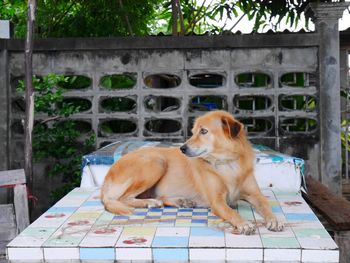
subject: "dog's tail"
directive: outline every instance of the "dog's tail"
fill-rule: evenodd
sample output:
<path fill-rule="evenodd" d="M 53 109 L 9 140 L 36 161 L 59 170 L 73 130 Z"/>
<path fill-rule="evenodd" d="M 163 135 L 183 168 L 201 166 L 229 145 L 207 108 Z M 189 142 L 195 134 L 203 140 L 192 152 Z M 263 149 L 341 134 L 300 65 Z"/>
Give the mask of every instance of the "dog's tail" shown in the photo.
<path fill-rule="evenodd" d="M 123 215 L 130 214 L 132 213 L 132 207 L 119 200 L 122 195 L 124 194 L 131 184 L 131 180 L 128 180 L 122 184 L 120 184 L 116 187 L 112 184 L 108 182 L 108 178 L 104 183 L 101 190 L 101 195 L 102 201 L 107 211 L 111 212 L 111 213 Z"/>

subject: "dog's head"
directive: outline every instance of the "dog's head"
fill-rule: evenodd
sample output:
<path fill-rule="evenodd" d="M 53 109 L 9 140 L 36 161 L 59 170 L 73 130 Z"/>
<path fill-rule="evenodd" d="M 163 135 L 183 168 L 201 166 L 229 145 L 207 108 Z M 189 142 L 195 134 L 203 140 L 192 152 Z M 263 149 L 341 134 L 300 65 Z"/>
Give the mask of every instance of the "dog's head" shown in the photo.
<path fill-rule="evenodd" d="M 231 153 L 240 153 L 245 144 L 243 143 L 246 139 L 244 128 L 243 124 L 238 121 L 230 114 L 224 111 L 212 111 L 196 119 L 192 130 L 193 136 L 179 149 L 186 155 L 190 157 L 201 157 L 212 156 L 218 158 L 226 157 Z"/>

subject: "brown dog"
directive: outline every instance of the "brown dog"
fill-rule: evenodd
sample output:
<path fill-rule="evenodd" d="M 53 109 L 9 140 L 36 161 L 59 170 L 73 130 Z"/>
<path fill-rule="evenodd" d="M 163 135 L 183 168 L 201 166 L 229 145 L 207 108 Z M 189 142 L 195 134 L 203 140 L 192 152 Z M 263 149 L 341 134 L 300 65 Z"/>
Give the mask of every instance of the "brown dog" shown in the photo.
<path fill-rule="evenodd" d="M 202 207 L 211 207 L 216 215 L 231 223 L 240 233 L 251 234 L 255 232 L 255 226 L 241 218 L 239 214 L 229 206 L 239 199 L 244 199 L 251 203 L 264 218 L 268 229 L 274 231 L 283 231 L 283 223 L 278 221 L 273 213 L 267 200 L 260 191 L 253 173 L 254 158 L 254 152 L 246 137 L 243 124 L 234 119 L 232 115 L 224 111 L 212 111 L 196 119 L 192 132 L 193 136 L 180 148 L 163 148 L 149 147 L 140 149 L 125 155 L 111 167 L 104 181 L 101 192 L 103 203 L 108 211 L 118 214 L 130 214 L 133 207 L 156 207 L 165 205 L 191 207 L 197 206 Z M 140 199 L 147 191 L 149 199 Z"/>

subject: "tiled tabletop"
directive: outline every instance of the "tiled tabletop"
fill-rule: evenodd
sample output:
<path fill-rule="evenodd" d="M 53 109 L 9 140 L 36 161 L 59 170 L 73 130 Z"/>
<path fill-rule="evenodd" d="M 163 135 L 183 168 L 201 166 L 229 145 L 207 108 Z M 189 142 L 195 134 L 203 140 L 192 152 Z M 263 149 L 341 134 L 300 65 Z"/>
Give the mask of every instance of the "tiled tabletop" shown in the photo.
<path fill-rule="evenodd" d="M 264 227 L 262 218 L 246 202 L 240 201 L 237 207 L 238 211 L 244 218 L 253 222 L 258 226 L 257 234 L 250 236 L 240 235 L 232 232 L 232 228 L 205 208 L 197 208 L 191 209 L 170 207 L 147 209 L 135 209 L 133 214 L 129 216 L 115 215 L 105 211 L 99 197 L 99 190 L 76 188 L 57 203 L 27 228 L 8 245 L 8 256 L 10 260 L 112 260 L 150 260 L 159 261 L 163 260 L 184 261 L 190 260 L 239 261 L 258 261 L 331 262 L 338 262 L 339 252 L 337 246 L 299 193 L 273 192 L 269 190 L 263 191 L 269 200 L 275 214 L 286 222 L 286 229 L 282 232 L 271 232 Z"/>

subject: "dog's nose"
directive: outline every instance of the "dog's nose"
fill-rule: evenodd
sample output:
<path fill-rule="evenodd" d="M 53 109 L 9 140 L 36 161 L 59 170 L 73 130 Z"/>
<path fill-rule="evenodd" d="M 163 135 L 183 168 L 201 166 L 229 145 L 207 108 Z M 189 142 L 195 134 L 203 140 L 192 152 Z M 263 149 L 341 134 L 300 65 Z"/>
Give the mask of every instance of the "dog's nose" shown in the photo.
<path fill-rule="evenodd" d="M 188 148 L 186 144 L 185 144 L 181 146 L 180 149 L 182 152 L 182 153 L 186 153 L 187 149 Z"/>

